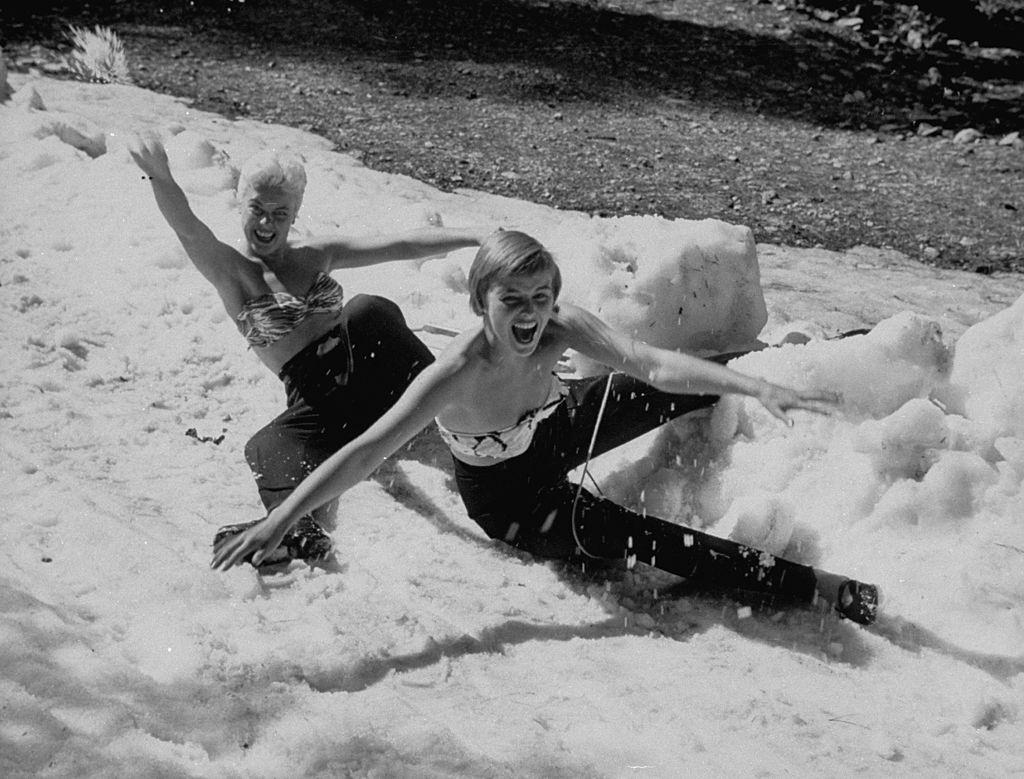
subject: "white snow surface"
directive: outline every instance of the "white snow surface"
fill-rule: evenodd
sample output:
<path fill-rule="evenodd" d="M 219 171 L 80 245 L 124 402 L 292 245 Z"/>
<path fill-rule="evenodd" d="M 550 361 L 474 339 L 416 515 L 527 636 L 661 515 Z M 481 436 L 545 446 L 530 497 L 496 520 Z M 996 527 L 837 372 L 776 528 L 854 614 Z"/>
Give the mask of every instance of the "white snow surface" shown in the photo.
<path fill-rule="evenodd" d="M 308 132 L 200 113 L 179 100 L 137 89 L 12 75 L 16 98 L 0 108 L 0 327 L 0 470 L 4 486 L 0 567 L 0 774 L 7 776 L 415 776 L 1005 776 L 1024 773 L 1024 279 L 932 270 L 895 253 L 863 248 L 843 253 L 758 245 L 744 227 L 641 216 L 601 219 L 470 191 L 443 193 L 415 180 L 371 171 Z M 488 540 L 462 511 L 443 448 L 429 431 L 342 498 L 336 571 L 294 564 L 285 574 L 260 578 L 248 567 L 220 574 L 208 568 L 214 530 L 262 513 L 241 451 L 247 438 L 284 407 L 279 381 L 249 353 L 212 289 L 190 265 L 124 147 L 129 134 L 140 129 L 166 135 L 173 167 L 197 212 L 225 239 L 238 235 L 233 168 L 262 147 L 293 150 L 306 160 L 309 184 L 298 226 L 299 235 L 392 230 L 435 222 L 523 229 L 548 244 L 562 263 L 566 293 L 621 327 L 672 348 L 726 349 L 801 333 L 804 338 L 740 358 L 732 366 L 775 381 L 842 392 L 843 410 L 827 418 L 802 413 L 788 429 L 751 401 L 731 397 L 602 457 L 591 468 L 604 493 L 642 509 L 882 586 L 886 601 L 877 625 L 867 629 L 812 610 L 751 608 L 735 596 L 665 590 L 677 581 L 645 568 L 584 574 L 512 553 Z M 394 298 L 414 328 L 470 324 L 464 281 L 473 249 L 415 266 L 406 262 L 337 275 L 349 295 L 369 291 Z M 831 341 L 838 332 L 870 325 L 872 333 Z M 435 349 L 445 338 L 421 332 Z"/>

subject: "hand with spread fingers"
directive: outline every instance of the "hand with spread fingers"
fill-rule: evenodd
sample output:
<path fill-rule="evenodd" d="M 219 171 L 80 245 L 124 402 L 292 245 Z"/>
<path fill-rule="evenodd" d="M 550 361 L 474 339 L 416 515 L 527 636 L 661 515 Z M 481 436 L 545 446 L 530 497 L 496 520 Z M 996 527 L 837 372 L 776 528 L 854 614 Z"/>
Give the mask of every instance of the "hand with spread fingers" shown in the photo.
<path fill-rule="evenodd" d="M 271 555 L 283 540 L 288 528 L 272 521 L 268 518 L 254 524 L 244 531 L 218 539 L 215 543 L 211 568 L 224 571 L 251 559 L 252 565 L 257 566 Z"/>
<path fill-rule="evenodd" d="M 796 390 L 765 382 L 765 387 L 756 397 L 759 402 L 775 417 L 785 422 L 787 426 L 792 426 L 795 422 L 787 412 L 793 410 L 803 410 L 815 413 L 827 415 L 835 411 L 841 402 L 841 397 L 839 393 L 819 390 L 809 391 Z"/>
<path fill-rule="evenodd" d="M 133 138 L 128 148 L 130 155 L 145 175 L 151 178 L 172 179 L 167 154 L 163 144 L 158 137 L 151 135 L 144 135 L 140 134 Z"/>

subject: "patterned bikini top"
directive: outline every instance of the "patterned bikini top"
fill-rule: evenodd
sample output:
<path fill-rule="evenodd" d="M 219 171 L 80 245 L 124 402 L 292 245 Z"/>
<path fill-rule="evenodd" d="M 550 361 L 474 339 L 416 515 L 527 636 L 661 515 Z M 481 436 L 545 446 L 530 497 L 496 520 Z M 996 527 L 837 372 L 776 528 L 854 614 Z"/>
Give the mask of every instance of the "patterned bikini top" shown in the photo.
<path fill-rule="evenodd" d="M 439 433 L 454 455 L 475 458 L 488 458 L 496 460 L 507 460 L 523 454 L 530 446 L 535 431 L 540 422 L 552 415 L 562 403 L 568 394 L 568 388 L 558 377 L 553 377 L 552 387 L 547 400 L 540 406 L 524 413 L 516 423 L 502 429 L 483 433 L 466 433 L 449 430 L 435 419 Z"/>
<path fill-rule="evenodd" d="M 251 346 L 260 347 L 268 346 L 287 335 L 300 323 L 310 315 L 340 311 L 343 305 L 343 288 L 329 274 L 320 271 L 303 298 L 287 292 L 268 292 L 246 301 L 236 319 L 244 325 L 243 335 Z"/>

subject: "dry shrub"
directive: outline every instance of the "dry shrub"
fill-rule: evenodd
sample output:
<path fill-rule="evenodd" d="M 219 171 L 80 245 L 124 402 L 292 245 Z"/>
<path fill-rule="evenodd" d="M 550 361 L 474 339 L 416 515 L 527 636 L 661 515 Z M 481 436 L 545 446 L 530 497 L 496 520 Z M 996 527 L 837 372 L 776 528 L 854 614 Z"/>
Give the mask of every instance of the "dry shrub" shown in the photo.
<path fill-rule="evenodd" d="M 69 29 L 68 36 L 74 47 L 68 58 L 68 65 L 71 71 L 83 80 L 104 83 L 132 84 L 132 80 L 129 71 L 123 43 L 111 29 L 97 25 L 92 31 L 72 25 Z"/>

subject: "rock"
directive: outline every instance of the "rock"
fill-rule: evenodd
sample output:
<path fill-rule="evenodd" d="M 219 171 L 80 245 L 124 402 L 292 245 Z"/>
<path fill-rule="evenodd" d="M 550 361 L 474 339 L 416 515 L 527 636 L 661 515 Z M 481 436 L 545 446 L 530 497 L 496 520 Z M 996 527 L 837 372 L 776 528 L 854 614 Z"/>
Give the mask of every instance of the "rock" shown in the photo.
<path fill-rule="evenodd" d="M 1001 137 L 996 145 L 1003 146 L 1013 146 L 1017 148 L 1024 146 L 1024 141 L 1021 139 L 1019 131 L 1015 131 Z"/>
<path fill-rule="evenodd" d="M 966 128 L 956 133 L 952 141 L 957 144 L 968 144 L 973 143 L 982 137 L 982 133 L 974 128 Z"/>

